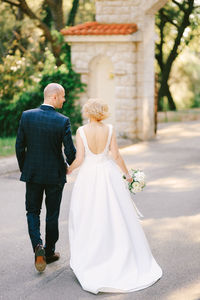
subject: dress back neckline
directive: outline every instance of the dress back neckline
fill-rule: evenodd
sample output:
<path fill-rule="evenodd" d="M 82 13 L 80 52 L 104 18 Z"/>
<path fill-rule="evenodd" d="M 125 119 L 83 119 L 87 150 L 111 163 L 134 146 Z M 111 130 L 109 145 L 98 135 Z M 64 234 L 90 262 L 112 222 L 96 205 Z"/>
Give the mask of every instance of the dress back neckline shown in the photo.
<path fill-rule="evenodd" d="M 112 132 L 112 125 L 110 124 L 108 124 L 108 136 L 107 140 L 106 145 L 103 151 L 99 153 L 94 153 L 94 152 L 90 150 L 87 139 L 86 135 L 83 128 L 85 126 L 82 126 L 78 129 L 80 129 L 80 134 L 81 136 L 85 147 L 91 154 L 96 156 L 105 154 L 108 149 L 108 147 L 110 143 Z"/>

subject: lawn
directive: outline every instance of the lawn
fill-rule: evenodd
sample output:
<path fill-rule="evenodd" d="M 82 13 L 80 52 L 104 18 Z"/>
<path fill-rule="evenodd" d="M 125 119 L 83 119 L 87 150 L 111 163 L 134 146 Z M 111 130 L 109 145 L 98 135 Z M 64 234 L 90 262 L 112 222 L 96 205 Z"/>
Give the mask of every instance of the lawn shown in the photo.
<path fill-rule="evenodd" d="M 0 157 L 4 157 L 13 155 L 15 152 L 15 143 L 16 137 L 7 137 L 3 138 L 0 138 Z"/>

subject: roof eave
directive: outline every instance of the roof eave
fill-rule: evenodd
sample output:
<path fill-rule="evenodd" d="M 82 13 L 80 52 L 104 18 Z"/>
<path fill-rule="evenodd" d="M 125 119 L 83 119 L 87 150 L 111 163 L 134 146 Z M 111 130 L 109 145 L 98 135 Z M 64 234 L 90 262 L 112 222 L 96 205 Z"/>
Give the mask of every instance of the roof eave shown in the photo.
<path fill-rule="evenodd" d="M 138 30 L 138 31 L 132 34 L 128 34 L 122 35 L 119 34 L 115 35 L 66 35 L 64 36 L 64 40 L 67 42 L 73 43 L 90 42 L 141 42 L 142 40 L 142 32 Z"/>

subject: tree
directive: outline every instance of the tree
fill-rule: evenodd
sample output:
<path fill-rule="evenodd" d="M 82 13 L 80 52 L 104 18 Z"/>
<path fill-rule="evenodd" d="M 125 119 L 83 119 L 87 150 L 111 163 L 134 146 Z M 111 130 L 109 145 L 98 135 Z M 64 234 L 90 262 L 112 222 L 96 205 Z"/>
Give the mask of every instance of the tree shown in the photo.
<path fill-rule="evenodd" d="M 66 23 L 67 26 L 74 26 L 75 22 L 75 18 L 78 10 L 79 4 L 79 0 L 74 0 L 73 3 L 71 10 L 69 14 L 68 19 Z"/>
<path fill-rule="evenodd" d="M 62 48 L 60 42 L 59 35 L 54 31 L 52 29 L 56 30 L 58 32 L 65 26 L 64 19 L 63 4 L 63 0 L 44 0 L 42 4 L 42 10 L 38 13 L 33 11 L 28 4 L 26 0 L 0 0 L 3 2 L 9 4 L 12 9 L 17 8 L 22 13 L 29 17 L 31 19 L 35 21 L 36 26 L 40 28 L 43 32 L 45 39 L 49 42 L 51 46 L 52 52 L 56 60 L 56 65 L 59 66 L 63 63 L 60 57 Z M 71 10 L 68 19 L 66 23 L 69 26 L 74 25 L 74 22 L 78 8 L 79 0 L 73 0 Z M 48 13 L 48 19 L 46 17 Z M 70 51 L 69 47 L 67 51 Z"/>
<path fill-rule="evenodd" d="M 160 84 L 158 96 L 158 110 L 162 110 L 163 106 L 163 98 L 167 97 L 168 101 L 168 105 L 170 110 L 176 110 L 176 106 L 170 91 L 169 83 L 168 82 L 173 64 L 177 57 L 186 44 L 187 46 L 194 36 L 193 31 L 196 25 L 196 17 L 198 8 L 195 4 L 195 0 L 172 0 L 164 6 L 158 13 L 156 17 L 156 24 L 157 30 L 159 34 L 159 40 L 156 44 L 156 58 L 159 68 L 159 84 Z"/>
<path fill-rule="evenodd" d="M 178 57 L 175 64 L 173 66 L 171 73 L 169 82 L 171 91 L 176 102 L 177 108 L 183 109 L 187 109 L 191 108 L 200 107 L 200 84 L 199 86 L 200 78 L 200 60 L 199 51 L 195 53 L 190 44 L 190 47 L 186 47 Z M 197 46 L 199 44 L 199 40 L 196 39 Z M 193 44 L 195 40 L 194 38 Z"/>
<path fill-rule="evenodd" d="M 50 73 L 44 74 L 38 83 L 29 90 L 23 93 L 18 95 L 17 101 L 9 103 L 7 103 L 4 101 L 0 101 L 0 136 L 12 136 L 16 134 L 20 118 L 23 111 L 25 110 L 34 108 L 40 105 L 43 101 L 43 91 L 47 84 L 52 82 L 56 82 L 60 84 L 64 87 L 65 91 L 65 95 L 67 100 L 64 104 L 62 110 L 61 110 L 64 115 L 70 116 L 72 131 L 73 135 L 82 122 L 81 112 L 80 105 L 75 104 L 79 96 L 84 90 L 85 84 L 81 83 L 80 74 L 75 73 L 72 69 L 67 70 L 66 66 L 63 65 Z"/>
<path fill-rule="evenodd" d="M 26 90 L 30 86 L 34 86 L 40 79 L 40 74 L 44 68 L 44 63 L 46 63 L 46 51 L 39 47 L 43 44 L 42 40 L 41 33 L 28 18 L 21 14 L 17 7 L 13 10 L 9 9 L 7 5 L 3 3 L 0 3 L 0 35 L 1 39 L 0 46 L 0 84 L 1 88 L 0 93 L 0 101 L 4 101 L 8 103 L 15 100 L 17 95 L 18 94 Z"/>
<path fill-rule="evenodd" d="M 22 12 L 21 8 L 0 0 L 0 83 L 1 87 L 0 96 L 0 102 L 3 101 L 7 104 L 18 100 L 19 94 L 23 93 L 33 87 L 40 81 L 43 74 L 47 74 L 52 72 L 52 70 L 56 70 L 61 62 L 61 67 L 66 66 L 68 70 L 71 69 L 70 51 L 70 47 L 64 40 L 64 38 L 57 29 L 62 28 L 62 24 L 74 25 L 78 23 L 92 20 L 94 16 L 94 0 L 91 1 L 87 0 L 81 1 L 79 6 L 79 1 L 63 1 L 62 16 L 60 21 L 55 24 L 53 17 L 53 6 L 50 8 L 46 1 L 40 0 L 36 2 L 31 0 L 26 0 L 31 9 L 42 21 L 47 27 L 50 33 L 55 39 L 57 44 L 60 48 L 59 59 L 59 63 L 52 51 L 52 48 L 41 29 L 38 30 L 38 22 Z M 10 0 L 14 3 L 19 5 L 20 0 Z"/>

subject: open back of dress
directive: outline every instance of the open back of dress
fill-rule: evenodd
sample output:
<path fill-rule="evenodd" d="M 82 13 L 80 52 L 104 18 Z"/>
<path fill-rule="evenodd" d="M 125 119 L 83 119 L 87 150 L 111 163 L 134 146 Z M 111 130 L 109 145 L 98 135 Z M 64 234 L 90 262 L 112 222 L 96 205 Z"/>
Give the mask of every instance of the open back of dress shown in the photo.
<path fill-rule="evenodd" d="M 99 126 L 100 127 L 90 128 L 86 128 L 86 126 L 83 126 L 83 133 L 81 134 L 85 135 L 86 141 L 87 144 L 90 151 L 94 154 L 99 154 L 104 151 L 108 141 L 110 129 L 110 126 L 104 125 L 104 127 L 103 128 Z"/>

